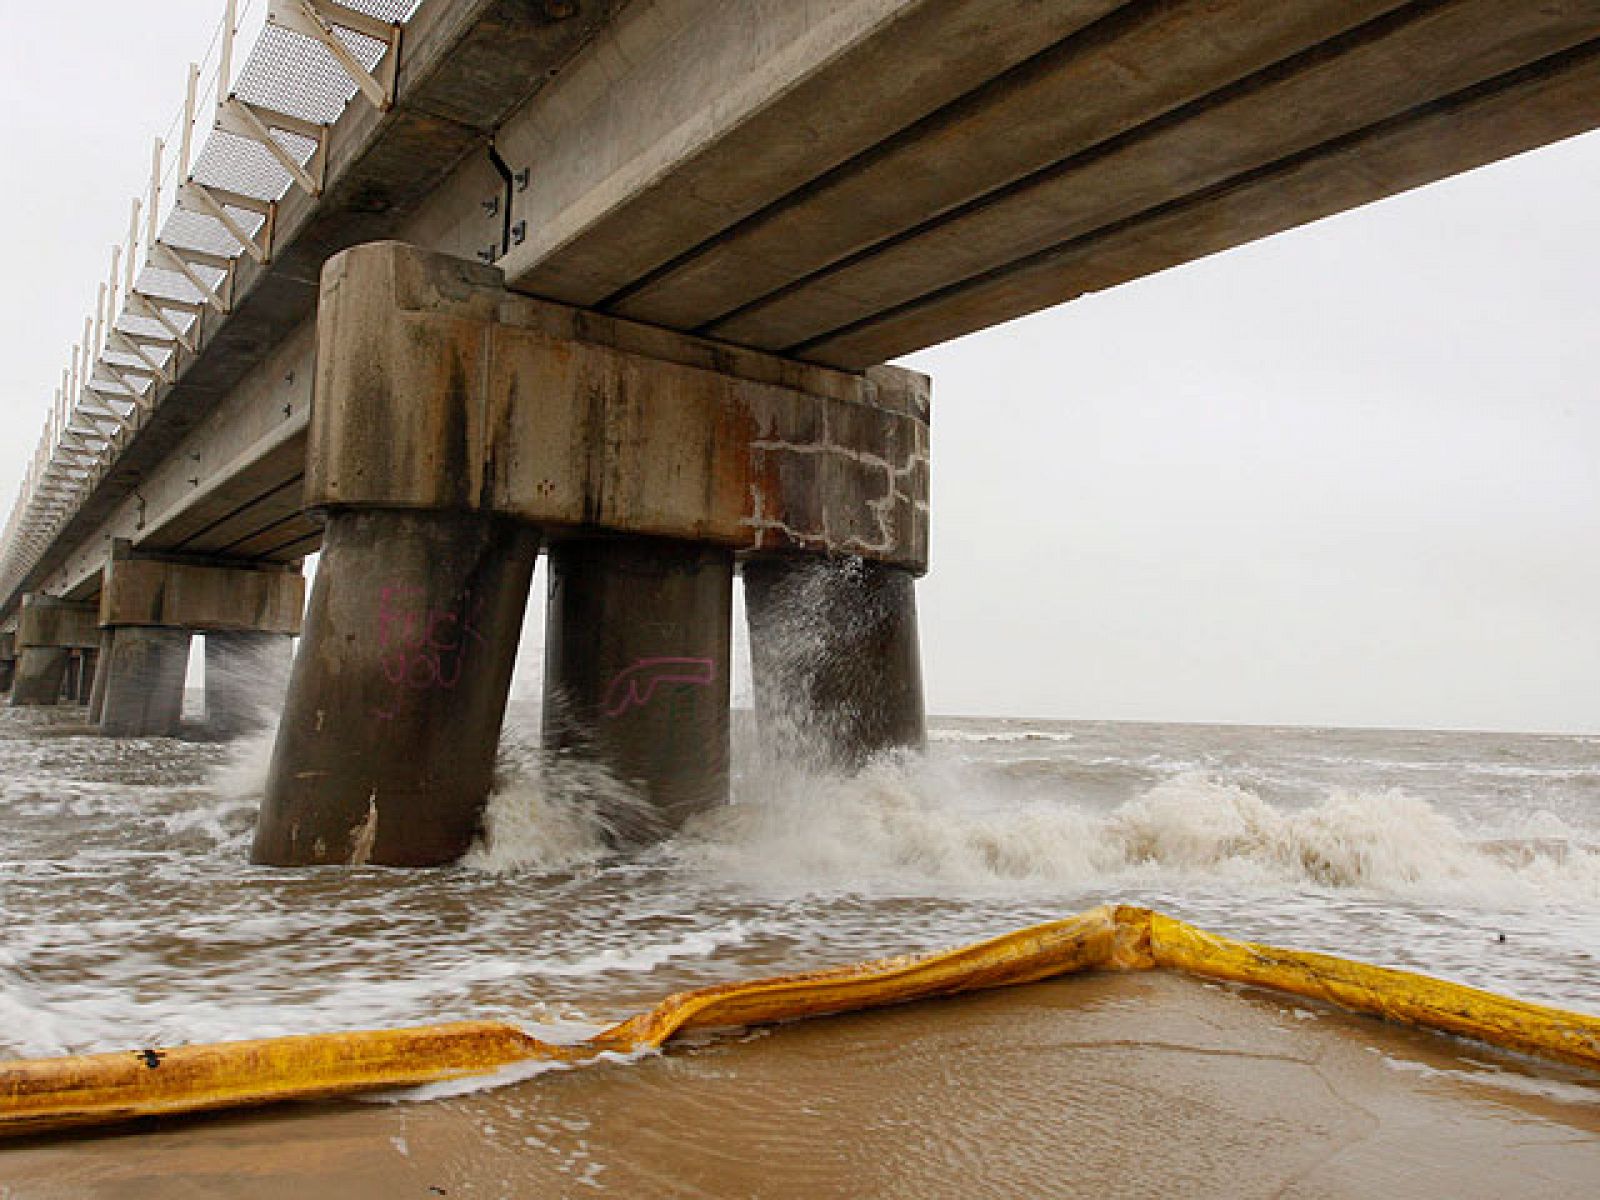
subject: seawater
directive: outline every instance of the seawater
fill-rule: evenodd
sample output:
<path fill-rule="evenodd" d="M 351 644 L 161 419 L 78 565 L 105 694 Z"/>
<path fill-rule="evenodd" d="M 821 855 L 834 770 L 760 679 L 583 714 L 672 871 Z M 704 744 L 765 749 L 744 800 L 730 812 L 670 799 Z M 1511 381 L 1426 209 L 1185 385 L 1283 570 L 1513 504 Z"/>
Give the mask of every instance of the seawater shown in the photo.
<path fill-rule="evenodd" d="M 231 744 L 175 740 L 116 741 L 68 732 L 82 711 L 0 709 L 0 1057 L 34 1056 L 480 1017 L 506 1018 L 543 1034 L 574 1035 L 625 1016 L 682 987 L 948 946 L 1112 901 L 1151 905 L 1222 932 L 1414 969 L 1559 1005 L 1600 1013 L 1600 738 L 936 718 L 926 757 L 880 763 L 850 780 L 789 774 L 763 766 L 740 736 L 734 803 L 645 852 L 616 855 L 607 832 L 639 817 L 624 791 L 590 772 L 539 769 L 536 712 L 514 708 L 508 719 L 498 785 L 480 843 L 462 865 L 434 871 L 260 869 L 245 862 L 271 741 L 264 735 Z"/>

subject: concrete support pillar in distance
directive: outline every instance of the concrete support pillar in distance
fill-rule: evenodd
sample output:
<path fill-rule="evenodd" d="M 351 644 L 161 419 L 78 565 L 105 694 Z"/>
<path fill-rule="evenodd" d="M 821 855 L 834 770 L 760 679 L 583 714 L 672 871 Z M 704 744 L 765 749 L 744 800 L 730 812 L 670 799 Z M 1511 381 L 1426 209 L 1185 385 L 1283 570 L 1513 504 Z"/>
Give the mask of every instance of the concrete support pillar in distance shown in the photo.
<path fill-rule="evenodd" d="M 71 703 L 86 706 L 91 703 L 94 682 L 98 673 L 99 657 L 99 648 L 82 648 L 75 651 L 68 696 Z"/>
<path fill-rule="evenodd" d="M 341 510 L 330 514 L 303 635 L 295 659 L 253 848 L 254 861 L 274 865 L 361 864 L 424 866 L 449 863 L 469 849 L 491 789 L 496 751 L 539 541 L 535 528 L 501 518 L 447 511 Z"/>
<path fill-rule="evenodd" d="M 162 736 L 176 734 L 182 714 L 184 684 L 192 634 L 289 636 L 299 630 L 304 602 L 304 581 L 297 568 L 280 565 L 193 559 L 155 554 L 136 554 L 126 543 L 116 542 L 102 578 L 99 622 L 107 641 L 98 673 L 105 679 L 91 699 L 91 712 L 104 733 L 115 736 Z"/>
<path fill-rule="evenodd" d="M 106 677 L 99 727 L 104 735 L 125 737 L 172 736 L 178 732 L 182 718 L 183 696 L 191 638 L 188 629 L 127 625 L 114 628 L 109 654 L 102 667 Z"/>
<path fill-rule="evenodd" d="M 15 676 L 16 661 L 17 655 L 14 632 L 0 632 L 0 692 L 9 692 Z"/>
<path fill-rule="evenodd" d="M 14 706 L 55 705 L 61 703 L 73 650 L 99 646 L 99 634 L 95 606 L 31 593 L 23 598 L 15 641 L 19 652 L 10 703 Z"/>
<path fill-rule="evenodd" d="M 46 706 L 59 704 L 71 653 L 70 648 L 62 646 L 25 646 L 19 653 L 10 702 L 11 706 Z"/>
<path fill-rule="evenodd" d="M 250 631 L 212 631 L 205 634 L 205 701 L 207 726 L 214 732 L 232 735 L 265 727 L 277 718 L 287 685 L 293 654 L 293 638 L 287 634 Z"/>
<path fill-rule="evenodd" d="M 696 812 L 728 801 L 729 707 L 733 554 L 728 549 L 671 540 L 634 537 L 577 537 L 552 545 L 546 642 L 544 740 L 549 753 L 591 758 L 650 801 L 667 829 Z"/>
<path fill-rule="evenodd" d="M 106 683 L 109 673 L 107 667 L 110 661 L 114 630 L 106 628 L 101 630 L 101 643 L 96 655 L 96 668 L 90 692 L 88 718 L 90 723 L 96 725 L 100 724 L 104 709 Z"/>
<path fill-rule="evenodd" d="M 901 749 L 923 749 L 926 733 L 913 574 L 905 569 L 861 559 L 787 556 L 754 558 L 743 565 L 756 709 L 764 745 L 774 756 L 813 769 L 855 769 L 881 753 Z"/>

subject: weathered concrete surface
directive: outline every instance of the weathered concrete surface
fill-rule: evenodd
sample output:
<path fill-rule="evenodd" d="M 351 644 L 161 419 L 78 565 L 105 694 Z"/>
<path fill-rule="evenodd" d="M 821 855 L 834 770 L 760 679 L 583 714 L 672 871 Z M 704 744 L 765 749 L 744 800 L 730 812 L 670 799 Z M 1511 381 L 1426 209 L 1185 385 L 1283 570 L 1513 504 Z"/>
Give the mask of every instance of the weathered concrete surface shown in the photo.
<path fill-rule="evenodd" d="M 68 698 L 65 693 L 74 650 L 98 646 L 100 638 L 94 606 L 75 603 L 49 595 L 29 594 L 23 598 L 14 639 L 16 661 L 9 703 L 14 706 L 55 705 Z"/>
<path fill-rule="evenodd" d="M 283 648 L 301 628 L 305 582 L 299 571 L 277 566 L 228 566 L 135 556 L 127 542 L 116 542 L 103 572 L 97 620 L 107 636 L 96 688 L 84 697 L 101 732 L 111 736 L 168 736 L 177 732 L 182 715 L 183 685 L 192 633 L 203 632 L 220 640 L 222 659 L 228 661 L 228 648 L 262 644 L 261 638 Z M 250 725 L 271 687 L 267 676 L 246 677 L 250 664 L 240 657 L 229 683 L 221 684 L 222 731 L 235 732 Z M 267 658 L 253 665 L 264 670 Z M 213 657 L 208 638 L 208 667 Z"/>
<path fill-rule="evenodd" d="M 490 790 L 498 740 L 539 541 L 538 532 L 524 525 L 478 514 L 363 510 L 330 513 L 321 560 L 283 711 L 253 849 L 254 861 L 282 865 L 333 863 L 427 866 L 451 862 L 468 849 Z"/>
<path fill-rule="evenodd" d="M 107 667 L 111 659 L 115 630 L 105 627 L 101 632 L 101 641 L 97 656 L 97 668 L 90 693 L 88 719 L 91 724 L 98 726 L 103 716 L 107 681 L 109 673 Z"/>
<path fill-rule="evenodd" d="M 1600 84 L 1571 70 L 1600 51 L 1600 7 L 1590 1 L 1509 7 L 1494 0 L 1326 0 L 1269 6 L 1226 0 L 1128 4 L 883 2 L 725 5 L 685 0 L 626 8 L 567 71 L 507 118 L 497 143 L 512 164 L 537 163 L 533 185 L 512 199 L 529 235 L 500 261 L 516 289 L 852 369 L 1032 310 L 999 287 L 1014 270 L 1028 275 L 1032 309 L 1081 293 L 1070 270 L 1048 277 L 1034 256 L 1120 234 L 1125 225 L 1315 160 L 1327 167 L 1320 190 L 1275 205 L 1270 181 L 1229 227 L 1192 212 L 1167 244 L 1164 267 L 1600 125 Z M 1493 116 L 1461 124 L 1436 118 L 1493 94 Z M 1426 128 L 1400 160 L 1381 150 L 1383 137 Z M 1123 279 L 1160 268 L 1129 263 Z"/>
<path fill-rule="evenodd" d="M 914 578 L 902 569 L 858 559 L 837 560 L 762 556 L 742 564 L 756 708 L 764 751 L 812 769 L 854 769 L 888 751 L 924 748 L 926 735 Z"/>
<path fill-rule="evenodd" d="M 103 734 L 118 737 L 172 736 L 178 732 L 182 718 L 183 694 L 191 637 L 188 630 L 159 627 L 124 626 L 113 629 L 109 653 L 103 666 L 106 682 L 98 725 Z"/>
<path fill-rule="evenodd" d="M 657 828 L 623 831 L 624 836 L 657 837 L 689 816 L 728 801 L 733 554 L 724 548 L 644 538 L 574 538 L 551 545 L 545 667 L 544 742 L 549 755 L 597 763 L 648 801 L 661 821 Z"/>
<path fill-rule="evenodd" d="M 266 727 L 278 717 L 293 661 L 293 639 L 283 632 L 208 632 L 205 637 L 205 664 L 204 673 L 206 724 L 215 733 L 236 734 Z"/>
<path fill-rule="evenodd" d="M 536 164 L 534 185 L 513 196 L 513 220 L 527 222 L 527 240 L 510 248 L 503 265 L 520 290 L 584 306 L 597 306 L 672 259 L 914 124 L 925 116 L 1117 8 L 1111 0 L 836 0 L 812 5 L 781 0 L 680 0 L 628 6 L 571 67 L 505 121 L 496 144 L 511 165 Z"/>
<path fill-rule="evenodd" d="M 927 557 L 928 385 L 925 376 L 888 368 L 853 376 L 508 295 L 496 270 L 396 243 L 381 243 L 348 250 L 327 265 L 320 321 L 317 396 L 306 475 L 306 502 L 313 506 L 441 507 L 503 513 L 548 529 L 567 527 L 711 542 L 736 551 L 790 549 L 860 555 L 923 571 Z"/>
<path fill-rule="evenodd" d="M 1567 4 L 1511 15 L 1499 0 L 1421 6 L 1371 0 L 1332 5 L 1234 3 L 1169 5 L 1102 38 L 1099 52 L 1069 43 L 1035 64 L 1013 86 L 974 97 L 923 137 L 907 141 L 860 171 L 850 171 L 744 236 L 737 254 L 720 245 L 704 257 L 718 279 L 768 263 L 752 282 L 722 292 L 717 303 L 743 298 L 735 314 L 710 326 L 716 336 L 777 348 L 795 348 L 1070 241 L 1111 230 L 1119 223 L 1320 148 L 1596 35 L 1595 8 Z M 1434 154 L 1460 153 L 1459 139 L 1442 139 Z M 935 220 L 907 223 L 911 208 L 941 215 Z M 909 189 L 892 186 L 893 179 L 923 180 Z"/>
<path fill-rule="evenodd" d="M 75 652 L 74 659 L 75 668 L 69 693 L 73 704 L 90 705 L 98 676 L 100 650 L 96 649 L 85 649 Z"/>
<path fill-rule="evenodd" d="M 55 705 L 61 702 L 68 662 L 71 652 L 68 648 L 53 646 L 27 646 L 22 648 L 16 661 L 16 666 L 9 702 L 13 707 Z"/>
<path fill-rule="evenodd" d="M 31 594 L 23 599 L 16 636 L 16 644 L 20 649 L 32 646 L 48 646 L 74 648 L 98 648 L 100 639 L 96 607 L 92 605 L 76 603 L 45 595 Z"/>
<path fill-rule="evenodd" d="M 99 609 L 99 625 L 111 627 L 162 626 L 188 629 L 192 632 L 241 631 L 296 636 L 300 631 L 306 586 L 300 571 L 273 567 L 224 566 L 128 557 L 125 549 L 111 557 L 106 566 Z"/>

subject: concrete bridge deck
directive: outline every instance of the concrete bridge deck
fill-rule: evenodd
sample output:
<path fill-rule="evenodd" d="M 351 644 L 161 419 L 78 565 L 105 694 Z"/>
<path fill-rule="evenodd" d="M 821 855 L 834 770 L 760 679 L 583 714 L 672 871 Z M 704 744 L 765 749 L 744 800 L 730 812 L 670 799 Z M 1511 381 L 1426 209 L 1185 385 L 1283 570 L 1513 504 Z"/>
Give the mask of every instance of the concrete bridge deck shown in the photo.
<path fill-rule="evenodd" d="M 322 195 L 290 190 L 278 202 L 270 260 L 237 260 L 228 314 L 199 321 L 198 338 L 133 431 L 93 471 L 89 493 L 28 570 L 7 577 L 0 615 L 13 613 L 27 590 L 92 600 L 110 538 L 128 538 L 139 548 L 254 561 L 293 561 L 318 547 L 320 530 L 300 509 L 318 272 L 334 251 L 391 236 L 464 257 L 492 259 L 519 292 L 850 371 L 1600 126 L 1600 2 L 1503 3 L 1498 0 L 1300 0 L 1294 3 L 953 0 L 512 3 L 507 0 L 425 0 L 404 29 L 396 102 L 385 112 L 358 98 L 330 128 Z"/>

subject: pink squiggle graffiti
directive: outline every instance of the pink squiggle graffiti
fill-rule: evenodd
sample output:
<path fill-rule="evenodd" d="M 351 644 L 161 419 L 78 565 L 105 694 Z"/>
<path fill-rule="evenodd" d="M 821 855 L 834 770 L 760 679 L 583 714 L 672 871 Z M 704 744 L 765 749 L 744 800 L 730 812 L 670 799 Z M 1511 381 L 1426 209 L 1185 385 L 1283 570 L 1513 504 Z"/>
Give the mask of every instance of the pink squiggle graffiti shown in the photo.
<path fill-rule="evenodd" d="M 649 704 L 659 687 L 666 684 L 684 684 L 699 687 L 709 687 L 714 681 L 716 668 L 714 660 L 703 658 L 677 657 L 651 657 L 638 660 L 614 677 L 607 689 L 601 707 L 602 716 L 609 719 L 619 717 L 634 707 L 642 708 Z"/>

